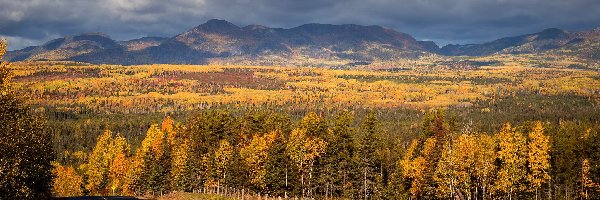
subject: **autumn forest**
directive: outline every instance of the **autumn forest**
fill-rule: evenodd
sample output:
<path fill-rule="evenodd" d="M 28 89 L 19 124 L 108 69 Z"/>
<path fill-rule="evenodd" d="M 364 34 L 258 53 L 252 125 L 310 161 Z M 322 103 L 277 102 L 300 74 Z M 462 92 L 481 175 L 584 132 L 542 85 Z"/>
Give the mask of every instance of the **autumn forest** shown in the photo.
<path fill-rule="evenodd" d="M 142 199 L 175 200 L 502 200 L 600 200 L 600 0 L 549 1 L 533 0 L 375 0 L 183 0 L 167 1 L 145 0 L 109 0 L 87 1 L 61 0 L 0 0 L 0 200 L 133 200 Z"/>
<path fill-rule="evenodd" d="M 1 199 L 83 196 L 130 196 L 168 199 L 174 193 L 197 194 L 200 199 L 296 198 L 327 199 L 596 199 L 600 196 L 600 73 L 596 70 L 573 68 L 578 63 L 572 59 L 548 60 L 553 56 L 509 55 L 451 58 L 433 55 L 418 58 L 371 64 L 367 67 L 339 68 L 226 65 L 97 65 L 69 61 L 3 62 L 1 67 L 2 155 L 15 155 L 0 162 L 3 177 L 0 183 Z M 22 134 L 24 139 L 13 139 L 12 134 Z M 36 166 L 26 170 L 16 170 L 20 166 Z"/>

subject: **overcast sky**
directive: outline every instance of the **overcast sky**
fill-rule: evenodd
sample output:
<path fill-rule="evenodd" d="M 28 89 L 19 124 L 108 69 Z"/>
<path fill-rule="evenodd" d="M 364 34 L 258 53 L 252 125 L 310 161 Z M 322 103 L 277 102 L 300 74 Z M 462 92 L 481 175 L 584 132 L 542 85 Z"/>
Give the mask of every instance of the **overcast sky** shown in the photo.
<path fill-rule="evenodd" d="M 574 30 L 591 29 L 600 26 L 600 0 L 0 0 L 0 37 L 8 38 L 10 50 L 41 44 L 51 39 L 87 32 L 101 32 L 106 33 L 116 40 L 126 40 L 146 36 L 161 36 L 170 37 L 203 23 L 209 19 L 224 19 L 240 26 L 257 24 L 275 27 L 289 28 L 308 23 L 379 25 L 407 33 L 420 40 L 431 40 L 441 45 L 452 43 L 461 44 L 483 42 L 503 37 L 535 32 L 552 27 Z"/>

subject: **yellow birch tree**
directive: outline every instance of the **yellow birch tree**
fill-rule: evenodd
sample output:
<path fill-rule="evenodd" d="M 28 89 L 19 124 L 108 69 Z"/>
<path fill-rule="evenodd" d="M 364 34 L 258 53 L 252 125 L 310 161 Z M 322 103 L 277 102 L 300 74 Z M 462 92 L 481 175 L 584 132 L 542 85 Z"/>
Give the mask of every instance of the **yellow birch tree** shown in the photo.
<path fill-rule="evenodd" d="M 522 134 L 518 132 L 507 122 L 503 127 L 498 135 L 499 143 L 498 159 L 500 160 L 500 163 L 498 171 L 498 176 L 496 180 L 496 189 L 500 192 L 506 194 L 511 199 L 518 192 L 523 190 L 522 183 L 526 176 L 526 163 L 527 159 L 526 146 L 526 139 Z"/>
<path fill-rule="evenodd" d="M 81 189 L 83 183 L 82 178 L 79 174 L 78 175 L 72 166 L 63 166 L 56 164 L 54 171 L 55 177 L 53 183 L 53 195 L 56 197 L 60 197 L 79 196 L 83 195 L 83 191 Z"/>
<path fill-rule="evenodd" d="M 496 137 L 484 134 L 482 134 L 477 137 L 477 143 L 475 151 L 474 170 L 474 174 L 476 178 L 477 185 L 476 192 L 476 196 L 480 187 L 481 192 L 484 199 L 489 196 L 491 191 L 494 191 L 489 189 L 493 186 L 496 172 L 496 168 L 495 161 L 497 157 L 496 150 L 497 146 Z"/>
<path fill-rule="evenodd" d="M 112 161 L 110 154 L 111 150 L 112 136 L 112 131 L 106 130 L 98 137 L 96 145 L 88 157 L 88 162 L 86 166 L 85 174 L 87 177 L 87 183 L 84 187 L 92 194 L 100 194 L 102 190 L 106 188 L 108 184 L 108 173 L 111 161 Z"/>
<path fill-rule="evenodd" d="M 250 176 L 251 178 L 250 182 L 257 188 L 261 190 L 264 190 L 266 186 L 265 181 L 266 172 L 265 165 L 268 159 L 268 151 L 279 134 L 276 130 L 272 132 L 261 136 L 255 135 L 250 143 L 246 146 L 240 149 L 240 155 L 244 160 L 248 166 L 251 174 Z"/>
<path fill-rule="evenodd" d="M 221 140 L 219 144 L 219 148 L 215 151 L 214 159 L 215 165 L 215 170 L 217 178 L 217 188 L 220 188 L 221 184 L 222 183 L 226 180 L 227 170 L 227 169 L 232 158 L 233 152 L 233 148 L 229 142 L 227 140 L 223 139 L 224 140 Z"/>
<path fill-rule="evenodd" d="M 531 185 L 530 190 L 534 191 L 537 200 L 538 195 L 538 191 L 542 184 L 547 183 L 551 178 L 549 174 L 550 166 L 550 157 L 549 152 L 550 144 L 549 137 L 544 135 L 544 130 L 542 126 L 541 122 L 536 122 L 532 130 L 529 134 L 528 153 L 529 173 L 526 177 Z"/>
<path fill-rule="evenodd" d="M 186 138 L 179 144 L 173 147 L 173 156 L 171 172 L 171 188 L 178 191 L 189 191 L 191 188 L 191 161 L 190 157 L 191 151 L 191 144 L 190 140 Z"/>
<path fill-rule="evenodd" d="M 306 184 L 306 181 L 311 179 L 313 166 L 315 159 L 325 152 L 325 150 L 327 143 L 323 140 L 315 136 L 311 136 L 307 134 L 307 128 L 297 128 L 292 131 L 288 143 L 286 146 L 286 152 L 299 169 L 300 179 L 302 190 L 302 195 L 305 196 L 306 194 L 305 188 Z"/>

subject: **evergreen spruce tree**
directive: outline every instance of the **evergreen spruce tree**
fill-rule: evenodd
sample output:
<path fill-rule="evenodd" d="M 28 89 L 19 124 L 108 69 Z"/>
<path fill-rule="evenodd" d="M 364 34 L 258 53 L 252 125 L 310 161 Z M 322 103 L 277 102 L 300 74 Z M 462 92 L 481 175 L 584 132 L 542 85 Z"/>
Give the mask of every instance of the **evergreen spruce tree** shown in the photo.
<path fill-rule="evenodd" d="M 266 189 L 270 195 L 283 197 L 292 195 L 290 192 L 294 190 L 294 186 L 298 185 L 297 181 L 298 177 L 293 168 L 293 163 L 289 157 L 286 153 L 286 144 L 284 139 L 280 134 L 275 140 L 272 146 L 269 150 L 268 156 L 269 158 L 265 164 L 266 173 L 265 177 Z"/>
<path fill-rule="evenodd" d="M 358 158 L 358 165 L 361 173 L 359 187 L 360 188 L 359 195 L 360 199 L 368 199 L 373 197 L 377 184 L 376 179 L 380 172 L 380 161 L 377 156 L 376 153 L 378 141 L 378 123 L 375 112 L 370 111 L 366 117 L 362 125 L 360 139 L 358 142 L 357 154 Z"/>
<path fill-rule="evenodd" d="M 318 184 L 322 191 L 320 193 L 326 197 L 342 197 L 351 198 L 353 193 L 357 192 L 352 182 L 353 178 L 356 173 L 356 164 L 354 161 L 353 157 L 356 152 L 354 144 L 354 139 L 355 131 L 353 125 L 354 118 L 351 113 L 347 111 L 343 111 L 334 117 L 333 126 L 328 129 L 328 133 L 325 139 L 329 145 L 328 146 L 323 156 L 319 158 L 319 170 Z"/>

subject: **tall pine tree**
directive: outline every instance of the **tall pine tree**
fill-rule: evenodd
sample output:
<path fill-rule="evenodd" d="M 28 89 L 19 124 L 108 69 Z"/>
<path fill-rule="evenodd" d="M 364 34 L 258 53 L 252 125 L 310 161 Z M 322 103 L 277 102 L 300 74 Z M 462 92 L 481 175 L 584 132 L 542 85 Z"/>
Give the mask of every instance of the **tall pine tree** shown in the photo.
<path fill-rule="evenodd" d="M 322 192 L 326 197 L 332 196 L 339 197 L 352 198 L 353 194 L 358 192 L 352 180 L 356 177 L 357 173 L 355 160 L 354 157 L 356 151 L 354 143 L 355 129 L 353 126 L 354 117 L 349 111 L 343 111 L 334 117 L 333 126 L 328 129 L 328 133 L 325 139 L 328 143 L 328 147 L 322 157 L 319 158 L 319 175 L 318 184 L 321 186 Z"/>
<path fill-rule="evenodd" d="M 361 176 L 360 177 L 361 182 L 360 185 L 360 198 L 365 199 L 372 198 L 375 192 L 379 188 L 376 188 L 377 183 L 376 181 L 378 176 L 381 176 L 380 169 L 380 160 L 376 154 L 379 135 L 378 123 L 375 112 L 370 111 L 366 117 L 362 125 L 360 139 L 358 143 L 357 153 Z"/>

